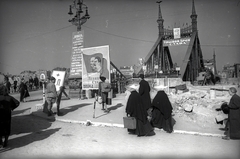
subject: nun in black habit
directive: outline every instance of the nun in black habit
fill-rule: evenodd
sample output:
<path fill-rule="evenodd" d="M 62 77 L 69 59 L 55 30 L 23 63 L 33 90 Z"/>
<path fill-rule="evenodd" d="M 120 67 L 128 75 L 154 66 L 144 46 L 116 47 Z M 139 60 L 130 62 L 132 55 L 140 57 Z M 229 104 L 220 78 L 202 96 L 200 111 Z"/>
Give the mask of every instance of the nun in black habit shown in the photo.
<path fill-rule="evenodd" d="M 150 136 L 155 135 L 154 128 L 153 128 L 148 120 L 147 116 L 148 116 L 147 112 L 144 106 L 140 95 L 137 91 L 139 87 L 139 85 L 137 84 L 132 84 L 127 88 L 131 93 L 129 97 L 127 102 L 126 109 L 127 116 L 135 117 L 136 121 L 136 129 L 128 129 L 128 132 L 132 134 L 135 134 L 139 136 Z"/>
<path fill-rule="evenodd" d="M 151 106 L 151 100 L 150 93 L 151 89 L 149 83 L 144 79 L 144 75 L 142 74 L 139 75 L 140 80 L 139 85 L 139 91 L 138 91 L 142 99 L 143 103 L 143 105 L 147 111 Z"/>
<path fill-rule="evenodd" d="M 162 129 L 169 133 L 172 133 L 173 131 L 172 118 L 172 111 L 173 109 L 170 101 L 167 95 L 164 91 L 165 86 L 155 86 L 157 87 L 153 87 L 158 91 L 152 102 L 152 108 L 153 106 L 152 114 L 152 118 L 151 123 L 153 127 L 158 127 L 156 128 Z"/>

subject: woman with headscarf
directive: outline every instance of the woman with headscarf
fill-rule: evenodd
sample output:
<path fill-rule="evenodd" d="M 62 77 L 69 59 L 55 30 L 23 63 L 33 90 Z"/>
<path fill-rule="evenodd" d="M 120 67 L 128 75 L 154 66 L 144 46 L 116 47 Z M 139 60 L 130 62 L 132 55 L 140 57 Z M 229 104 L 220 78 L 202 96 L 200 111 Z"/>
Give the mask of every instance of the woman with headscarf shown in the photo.
<path fill-rule="evenodd" d="M 127 86 L 127 88 L 131 93 L 129 97 L 127 102 L 126 109 L 127 116 L 134 117 L 136 120 L 136 129 L 128 129 L 128 132 L 132 134 L 135 134 L 139 136 L 150 136 L 155 135 L 154 129 L 153 128 L 148 120 L 147 116 L 148 116 L 147 112 L 144 106 L 142 101 L 142 97 L 140 95 L 137 91 L 139 87 L 139 85 L 137 84 L 132 84 L 129 86 Z"/>
<path fill-rule="evenodd" d="M 164 91 L 164 89 L 165 87 L 160 85 L 160 86 L 153 87 L 158 91 L 152 102 L 152 108 L 153 106 L 152 114 L 152 118 L 151 122 L 153 127 L 158 127 L 156 128 L 162 129 L 169 133 L 172 133 L 173 131 L 172 118 L 172 109 L 173 109 L 170 101 L 167 95 Z"/>

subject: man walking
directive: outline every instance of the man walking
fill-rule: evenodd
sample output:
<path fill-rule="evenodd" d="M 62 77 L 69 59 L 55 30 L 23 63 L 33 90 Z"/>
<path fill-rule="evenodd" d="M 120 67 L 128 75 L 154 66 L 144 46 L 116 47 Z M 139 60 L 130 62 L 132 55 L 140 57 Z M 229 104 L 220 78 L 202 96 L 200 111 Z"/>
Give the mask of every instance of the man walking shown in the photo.
<path fill-rule="evenodd" d="M 47 85 L 46 88 L 46 99 L 48 106 L 48 116 L 51 116 L 53 114 L 52 109 L 53 104 L 56 102 L 57 98 L 57 93 L 55 83 L 55 79 L 56 78 L 52 77 L 51 76 L 50 81 Z"/>

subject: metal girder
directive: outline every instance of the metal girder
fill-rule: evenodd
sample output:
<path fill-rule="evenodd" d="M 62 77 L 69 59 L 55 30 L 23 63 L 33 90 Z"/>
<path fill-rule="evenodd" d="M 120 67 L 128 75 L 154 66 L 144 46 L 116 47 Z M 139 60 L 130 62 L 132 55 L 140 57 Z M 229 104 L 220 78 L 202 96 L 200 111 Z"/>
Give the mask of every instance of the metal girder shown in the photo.
<path fill-rule="evenodd" d="M 123 75 L 121 71 L 114 65 L 112 61 L 110 61 L 110 63 L 117 71 L 118 72 L 125 78 L 126 78 L 125 75 Z"/>

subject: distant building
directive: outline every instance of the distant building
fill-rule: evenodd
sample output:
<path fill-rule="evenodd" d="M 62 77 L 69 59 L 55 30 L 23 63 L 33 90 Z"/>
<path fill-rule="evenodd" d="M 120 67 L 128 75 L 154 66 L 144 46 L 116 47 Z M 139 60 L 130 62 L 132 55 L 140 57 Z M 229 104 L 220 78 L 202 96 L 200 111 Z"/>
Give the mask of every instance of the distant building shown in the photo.
<path fill-rule="evenodd" d="M 236 64 L 234 64 L 235 72 L 235 77 L 240 78 L 240 63 Z"/>
<path fill-rule="evenodd" d="M 125 77 L 128 78 L 132 78 L 133 76 L 134 71 L 133 66 L 122 66 L 121 65 L 120 70 Z"/>
<path fill-rule="evenodd" d="M 227 78 L 234 78 L 235 76 L 235 67 L 228 64 L 227 64 L 223 66 L 222 74 Z"/>

